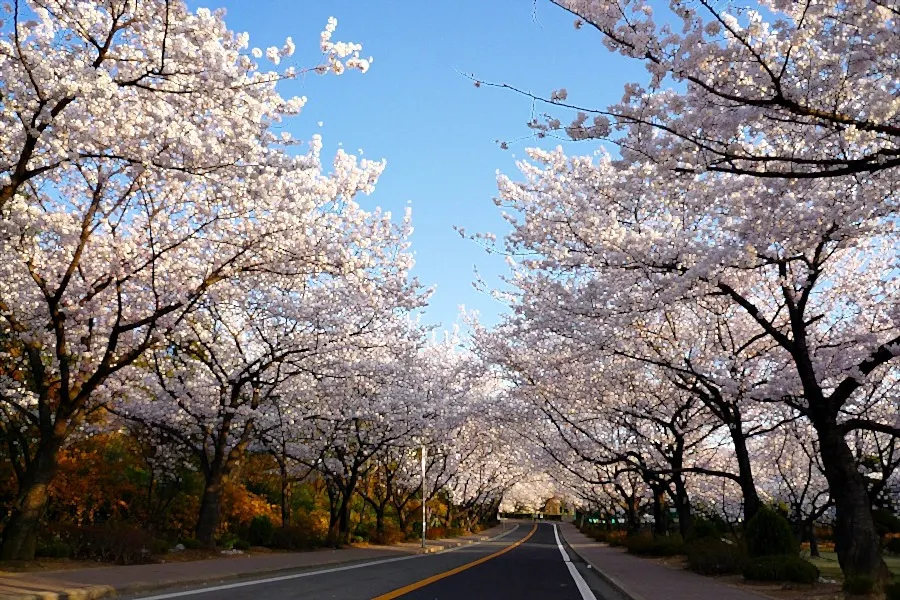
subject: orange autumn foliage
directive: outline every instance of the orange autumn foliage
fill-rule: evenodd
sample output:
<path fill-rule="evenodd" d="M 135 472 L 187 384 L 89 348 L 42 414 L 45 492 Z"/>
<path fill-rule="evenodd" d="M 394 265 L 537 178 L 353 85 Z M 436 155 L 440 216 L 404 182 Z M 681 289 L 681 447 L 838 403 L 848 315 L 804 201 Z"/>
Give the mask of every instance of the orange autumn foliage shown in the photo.
<path fill-rule="evenodd" d="M 223 488 L 222 502 L 223 510 L 220 531 L 227 531 L 232 530 L 241 525 L 246 526 L 257 516 L 267 516 L 276 525 L 280 525 L 281 521 L 279 506 L 270 503 L 265 497 L 252 493 L 241 483 L 237 481 L 228 481 Z"/>
<path fill-rule="evenodd" d="M 140 495 L 146 493 L 137 483 L 141 465 L 129 438 L 115 434 L 104 434 L 87 439 L 60 452 L 58 463 L 58 473 L 50 487 L 50 506 L 48 518 L 55 522 L 85 525 L 108 521 L 122 521 L 141 517 L 133 512 L 132 506 Z"/>

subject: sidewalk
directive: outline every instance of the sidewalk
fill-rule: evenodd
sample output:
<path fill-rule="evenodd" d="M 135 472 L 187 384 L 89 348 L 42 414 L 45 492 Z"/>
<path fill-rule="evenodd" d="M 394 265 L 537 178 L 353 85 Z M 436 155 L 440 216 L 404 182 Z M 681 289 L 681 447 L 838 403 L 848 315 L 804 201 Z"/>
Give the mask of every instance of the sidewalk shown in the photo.
<path fill-rule="evenodd" d="M 740 589 L 718 581 L 684 570 L 675 570 L 646 559 L 630 556 L 624 550 L 601 544 L 584 535 L 572 523 L 562 523 L 559 530 L 572 550 L 580 556 L 596 570 L 598 574 L 620 592 L 633 600 L 758 600 L 769 597 Z"/>
<path fill-rule="evenodd" d="M 199 584 L 322 567 L 418 554 L 423 552 L 419 545 L 410 542 L 393 546 L 354 547 L 293 553 L 248 554 L 196 561 L 126 566 L 114 566 L 65 571 L 52 571 L 22 574 L 0 573 L 0 600 L 92 600 L 118 595 L 146 592 L 174 586 Z M 503 533 L 500 526 L 474 535 L 445 540 L 429 541 L 424 552 L 435 552 L 488 539 Z"/>

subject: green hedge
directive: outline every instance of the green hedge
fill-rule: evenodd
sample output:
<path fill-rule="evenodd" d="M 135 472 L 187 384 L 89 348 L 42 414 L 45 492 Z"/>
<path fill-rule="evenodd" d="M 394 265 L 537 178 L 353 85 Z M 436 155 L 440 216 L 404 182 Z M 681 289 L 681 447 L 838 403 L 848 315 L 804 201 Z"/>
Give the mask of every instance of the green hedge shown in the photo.
<path fill-rule="evenodd" d="M 791 582 L 808 584 L 815 583 L 819 577 L 819 571 L 817 567 L 809 562 L 795 555 L 766 556 L 750 559 L 742 572 L 746 580 L 757 581 Z"/>
<path fill-rule="evenodd" d="M 892 554 L 900 555 L 900 537 L 894 537 L 886 540 L 885 545 L 885 550 Z"/>
<path fill-rule="evenodd" d="M 752 557 L 787 555 L 797 555 L 799 551 L 799 545 L 794 537 L 790 524 L 782 515 L 767 507 L 763 507 L 746 523 L 745 534 L 748 553 Z"/>
<path fill-rule="evenodd" d="M 636 535 L 625 538 L 624 545 L 629 553 L 637 555 L 652 556 L 672 556 L 684 553 L 684 544 L 680 536 L 676 535 L 664 537 L 653 537 L 649 535 Z"/>
<path fill-rule="evenodd" d="M 900 580 L 895 580 L 894 582 L 887 585 L 885 589 L 886 600 L 900 600 Z"/>
<path fill-rule="evenodd" d="M 687 546 L 686 551 L 689 568 L 693 571 L 705 575 L 715 575 L 738 574 L 742 573 L 747 563 L 747 557 L 746 550 L 736 542 L 730 544 L 720 540 L 701 540 Z"/>

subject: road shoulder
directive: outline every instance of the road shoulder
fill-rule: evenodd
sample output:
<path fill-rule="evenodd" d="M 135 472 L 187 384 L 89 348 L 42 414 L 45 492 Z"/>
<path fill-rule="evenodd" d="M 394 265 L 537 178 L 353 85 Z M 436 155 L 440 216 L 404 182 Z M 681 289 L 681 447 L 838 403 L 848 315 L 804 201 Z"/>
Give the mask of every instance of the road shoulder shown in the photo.
<path fill-rule="evenodd" d="M 356 547 L 308 552 L 248 555 L 210 559 L 191 562 L 179 562 L 126 566 L 115 566 L 66 571 L 52 571 L 37 573 L 12 573 L 0 574 L 0 600 L 95 600 L 115 596 L 133 595 L 171 588 L 211 585 L 289 573 L 301 573 L 323 568 L 332 568 L 405 557 L 412 557 L 418 554 L 441 552 L 487 540 L 504 533 L 503 529 L 496 527 L 474 535 L 442 540 L 430 541 L 425 549 L 413 543 L 390 546 Z"/>

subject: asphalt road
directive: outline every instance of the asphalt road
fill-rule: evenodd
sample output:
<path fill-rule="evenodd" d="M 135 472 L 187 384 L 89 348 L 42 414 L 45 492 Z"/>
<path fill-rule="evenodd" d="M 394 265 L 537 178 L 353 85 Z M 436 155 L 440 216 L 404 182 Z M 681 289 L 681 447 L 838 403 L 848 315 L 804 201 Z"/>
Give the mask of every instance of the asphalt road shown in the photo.
<path fill-rule="evenodd" d="M 466 546 L 436 554 L 409 556 L 224 584 L 201 588 L 173 590 L 137 597 L 146 600 L 257 600 L 321 599 L 344 600 L 506 600 L 622 600 L 619 596 L 571 552 L 562 548 L 553 523 L 523 523 L 500 539 Z"/>

